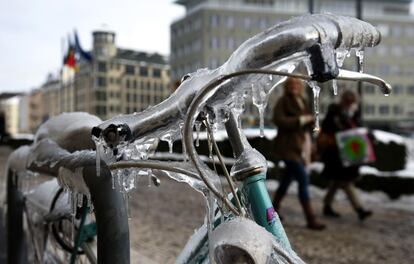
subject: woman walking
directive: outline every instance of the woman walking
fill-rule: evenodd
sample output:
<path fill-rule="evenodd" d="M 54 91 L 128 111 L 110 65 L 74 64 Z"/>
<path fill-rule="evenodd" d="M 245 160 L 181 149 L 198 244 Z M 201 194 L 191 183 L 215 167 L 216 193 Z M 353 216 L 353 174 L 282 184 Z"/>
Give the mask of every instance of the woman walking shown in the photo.
<path fill-rule="evenodd" d="M 321 176 L 331 180 L 324 201 L 324 206 L 323 211 L 324 215 L 332 217 L 340 217 L 340 214 L 333 210 L 332 205 L 336 191 L 339 189 L 343 189 L 349 200 L 359 219 L 363 220 L 372 215 L 372 212 L 364 209 L 361 204 L 354 190 L 354 183 L 359 175 L 359 166 L 344 167 L 341 161 L 339 151 L 335 139 L 335 133 L 360 126 L 360 115 L 357 104 L 357 98 L 354 92 L 346 89 L 341 96 L 339 104 L 332 104 L 328 107 L 328 111 L 322 125 L 322 131 L 318 140 L 318 150 L 321 156 L 322 161 L 325 165 Z"/>
<path fill-rule="evenodd" d="M 285 171 L 281 178 L 279 187 L 274 196 L 273 203 L 275 210 L 279 213 L 282 200 L 286 193 L 291 182 L 295 179 L 298 183 L 298 196 L 307 220 L 307 227 L 314 230 L 323 230 L 326 226 L 317 220 L 313 211 L 310 200 L 309 189 L 309 176 L 305 169 L 305 165 L 310 162 L 310 143 L 311 139 L 310 132 L 314 123 L 313 115 L 310 112 L 307 103 L 302 95 L 303 89 L 303 85 L 302 81 L 292 78 L 288 78 L 284 85 L 284 93 L 274 107 L 273 120 L 278 129 L 278 132 L 274 142 L 274 152 L 277 159 L 283 160 L 286 166 Z"/>

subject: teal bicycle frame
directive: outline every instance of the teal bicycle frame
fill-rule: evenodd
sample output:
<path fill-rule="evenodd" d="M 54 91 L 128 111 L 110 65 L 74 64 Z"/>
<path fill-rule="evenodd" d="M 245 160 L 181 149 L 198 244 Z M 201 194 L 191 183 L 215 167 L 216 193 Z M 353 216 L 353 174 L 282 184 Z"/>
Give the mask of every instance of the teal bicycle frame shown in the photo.
<path fill-rule="evenodd" d="M 248 177 L 243 181 L 243 192 L 247 197 L 250 204 L 251 212 L 254 219 L 256 223 L 263 227 L 275 237 L 282 245 L 286 249 L 290 251 L 291 250 L 291 246 L 287 236 L 278 216 L 274 209 L 265 184 L 266 175 L 264 173 L 261 173 Z"/>

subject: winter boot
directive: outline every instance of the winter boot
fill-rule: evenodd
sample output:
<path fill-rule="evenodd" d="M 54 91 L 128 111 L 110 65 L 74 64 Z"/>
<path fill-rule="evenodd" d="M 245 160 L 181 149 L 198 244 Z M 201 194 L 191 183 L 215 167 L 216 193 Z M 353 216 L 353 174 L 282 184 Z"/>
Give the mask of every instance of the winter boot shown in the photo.
<path fill-rule="evenodd" d="M 325 204 L 323 208 L 323 214 L 326 216 L 334 218 L 338 218 L 342 216 L 334 210 L 333 209 L 331 205 L 329 204 Z"/>
<path fill-rule="evenodd" d="M 325 224 L 322 223 L 318 221 L 313 211 L 310 201 L 301 201 L 301 204 L 306 218 L 307 224 L 307 228 L 311 229 L 312 230 L 318 230 L 318 231 L 322 230 L 326 228 Z"/>
<path fill-rule="evenodd" d="M 362 208 L 358 208 L 357 210 L 356 208 L 356 211 L 358 215 L 358 217 L 360 221 L 364 221 L 365 219 L 373 215 L 372 211 L 366 210 Z"/>

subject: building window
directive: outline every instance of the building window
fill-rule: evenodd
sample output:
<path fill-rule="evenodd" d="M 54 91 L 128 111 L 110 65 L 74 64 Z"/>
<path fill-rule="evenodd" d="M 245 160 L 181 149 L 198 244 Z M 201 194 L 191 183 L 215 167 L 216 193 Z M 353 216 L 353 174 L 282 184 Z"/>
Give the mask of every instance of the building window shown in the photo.
<path fill-rule="evenodd" d="M 140 72 L 140 76 L 148 76 L 148 68 L 146 67 L 141 67 L 139 68 Z"/>
<path fill-rule="evenodd" d="M 262 28 L 262 30 L 267 28 L 267 26 L 268 22 L 266 18 L 260 18 L 259 21 L 259 26 L 261 30 Z"/>
<path fill-rule="evenodd" d="M 104 62 L 99 62 L 98 65 L 98 72 L 106 72 L 107 70 L 107 64 Z"/>
<path fill-rule="evenodd" d="M 128 78 L 126 81 L 126 88 L 130 88 L 130 82 Z"/>
<path fill-rule="evenodd" d="M 210 27 L 218 27 L 219 25 L 219 16 L 217 15 L 213 15 L 215 14 L 209 16 L 209 21 Z"/>
<path fill-rule="evenodd" d="M 392 93 L 396 95 L 399 94 L 403 93 L 403 87 L 404 86 L 400 85 L 396 84 L 398 85 L 393 85 L 393 89 Z"/>
<path fill-rule="evenodd" d="M 98 77 L 97 80 L 98 87 L 106 87 L 107 85 L 107 81 L 105 77 Z"/>
<path fill-rule="evenodd" d="M 393 27 L 391 32 L 394 37 L 401 37 L 401 36 L 403 32 L 403 28 L 401 26 L 397 25 Z"/>
<path fill-rule="evenodd" d="M 365 95 L 366 94 L 375 94 L 375 87 L 372 85 L 366 85 L 364 88 Z"/>
<path fill-rule="evenodd" d="M 209 45 L 210 49 L 218 49 L 219 47 L 219 39 L 216 37 L 211 37 L 209 40 Z"/>
<path fill-rule="evenodd" d="M 95 94 L 97 100 L 100 101 L 106 101 L 107 97 L 107 95 L 105 91 L 97 91 Z"/>
<path fill-rule="evenodd" d="M 252 19 L 249 17 L 245 17 L 243 22 L 245 30 L 246 29 L 250 29 L 252 25 Z"/>
<path fill-rule="evenodd" d="M 194 20 L 192 24 L 193 26 L 193 30 L 195 31 L 200 29 L 201 27 L 201 20 L 202 19 L 198 18 Z"/>
<path fill-rule="evenodd" d="M 106 107 L 104 106 L 96 106 L 96 113 L 98 116 L 102 116 L 106 115 Z"/>
<path fill-rule="evenodd" d="M 379 67 L 379 75 L 389 75 L 390 71 L 390 65 L 384 64 L 380 64 Z"/>
<path fill-rule="evenodd" d="M 387 105 L 380 105 L 379 108 L 379 113 L 382 115 L 388 115 L 389 113 L 389 106 Z"/>
<path fill-rule="evenodd" d="M 394 105 L 393 109 L 393 113 L 397 115 L 400 115 L 404 113 L 404 110 L 402 106 L 400 105 Z"/>
<path fill-rule="evenodd" d="M 236 44 L 234 39 L 233 37 L 229 37 L 227 40 L 227 48 L 231 50 L 235 49 Z"/>
<path fill-rule="evenodd" d="M 364 105 L 364 113 L 370 115 L 374 115 L 375 113 L 375 107 L 374 105 L 366 104 L 368 105 Z"/>
<path fill-rule="evenodd" d="M 414 85 L 412 85 L 408 87 L 408 94 L 413 95 L 414 95 Z"/>
<path fill-rule="evenodd" d="M 135 80 L 133 80 L 133 88 L 136 89 L 137 87 L 137 81 Z"/>
<path fill-rule="evenodd" d="M 156 77 L 157 78 L 161 77 L 161 70 L 160 69 L 154 68 L 153 71 L 153 77 Z"/>
<path fill-rule="evenodd" d="M 135 67 L 132 65 L 126 65 L 125 68 L 125 73 L 128 75 L 134 75 L 135 73 Z"/>
<path fill-rule="evenodd" d="M 234 28 L 235 24 L 235 18 L 232 16 L 228 16 L 226 19 L 226 24 L 227 28 L 231 29 Z"/>

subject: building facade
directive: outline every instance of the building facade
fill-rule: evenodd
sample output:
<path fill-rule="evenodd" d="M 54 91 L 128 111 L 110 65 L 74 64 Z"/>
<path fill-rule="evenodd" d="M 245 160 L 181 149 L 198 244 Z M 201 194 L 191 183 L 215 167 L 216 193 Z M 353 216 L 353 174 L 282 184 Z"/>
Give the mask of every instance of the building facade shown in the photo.
<path fill-rule="evenodd" d="M 19 110 L 20 108 L 23 95 L 15 95 L 15 96 L 7 98 L 0 100 L 0 113 L 5 116 L 4 117 L 4 124 L 5 132 L 10 135 L 13 136 L 18 134 L 19 132 L 20 120 L 20 112 Z"/>
<path fill-rule="evenodd" d="M 67 84 L 67 92 L 65 101 L 73 101 L 72 111 L 85 111 L 98 116 L 103 119 L 107 119 L 116 115 L 137 112 L 141 111 L 152 105 L 159 103 L 170 95 L 170 90 L 169 65 L 166 58 L 157 53 L 153 54 L 126 49 L 118 48 L 115 42 L 115 33 L 106 31 L 97 31 L 93 33 L 93 45 L 92 54 L 93 58 L 92 62 L 82 61 L 79 64 L 79 70 L 72 81 Z M 61 101 L 61 105 L 65 102 Z"/>
<path fill-rule="evenodd" d="M 170 86 L 169 65 L 166 57 L 161 55 L 120 48 L 116 46 L 115 33 L 108 31 L 94 31 L 93 36 L 93 46 L 90 52 L 93 60 L 77 59 L 77 64 L 75 69 L 67 66 L 63 66 L 57 77 L 50 74 L 41 88 L 44 104 L 43 120 L 64 112 L 83 111 L 96 115 L 104 120 L 120 114 L 124 114 L 142 111 L 148 107 L 157 104 L 169 96 L 171 92 Z"/>
<path fill-rule="evenodd" d="M 215 68 L 224 63 L 235 49 L 248 38 L 280 22 L 295 16 L 306 14 L 309 9 L 308 0 L 179 0 L 175 2 L 185 7 L 186 15 L 171 24 L 171 52 L 170 56 L 171 70 L 171 78 L 173 82 L 178 80 L 185 74 L 204 67 Z M 382 41 L 379 46 L 365 51 L 365 71 L 383 78 L 390 82 L 394 88 L 394 93 L 389 97 L 384 97 L 379 90 L 372 86 L 363 84 L 363 108 L 364 120 L 369 124 L 376 126 L 387 126 L 392 120 L 392 126 L 408 124 L 413 121 L 414 107 L 414 81 L 412 77 L 414 73 L 414 18 L 409 12 L 411 0 L 386 1 L 388 0 L 364 0 L 362 8 L 363 19 L 375 25 L 382 32 Z M 314 0 L 314 13 L 321 13 L 328 12 L 352 16 L 356 15 L 356 1 L 330 0 Z M 331 102 L 336 99 L 332 95 L 331 89 L 324 89 L 321 95 L 321 108 L 323 112 Z M 351 58 L 346 61 L 345 68 L 355 68 L 355 59 Z M 340 83 L 340 86 L 355 87 L 355 83 Z M 278 96 L 271 95 L 270 108 Z M 272 115 L 266 115 L 268 122 Z M 331 84 L 325 84 L 326 88 Z"/>

